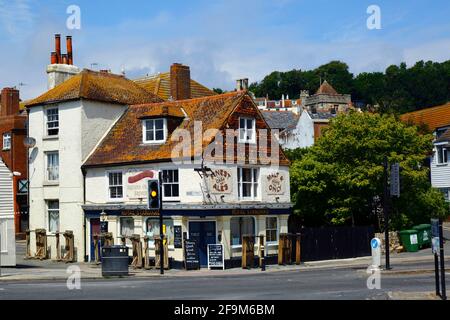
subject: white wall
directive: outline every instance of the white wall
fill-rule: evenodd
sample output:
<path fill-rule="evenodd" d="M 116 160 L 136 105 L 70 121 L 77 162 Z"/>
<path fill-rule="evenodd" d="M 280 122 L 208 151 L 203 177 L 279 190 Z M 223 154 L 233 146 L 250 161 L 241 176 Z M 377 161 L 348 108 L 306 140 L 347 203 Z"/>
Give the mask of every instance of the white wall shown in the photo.
<path fill-rule="evenodd" d="M 0 158 L 0 252 L 1 266 L 15 266 L 16 264 L 15 236 L 14 223 L 13 189 L 13 181 L 12 174 Z"/>
<path fill-rule="evenodd" d="M 437 164 L 437 153 L 436 146 L 434 149 L 435 155 L 432 160 L 430 168 L 431 170 L 431 178 L 432 186 L 436 188 L 450 188 L 450 163 L 444 164 Z M 450 152 L 449 155 L 450 157 Z"/>
<path fill-rule="evenodd" d="M 60 206 L 60 231 L 72 230 L 75 235 L 75 247 L 78 260 L 82 261 L 84 254 L 83 228 L 84 220 L 83 211 L 81 207 L 83 203 L 83 177 L 81 169 L 81 164 L 85 158 L 123 112 L 125 106 L 113 105 L 77 100 L 56 105 L 59 109 L 59 134 L 57 138 L 47 138 L 45 128 L 45 117 L 44 112 L 46 107 L 39 106 L 31 108 L 29 120 L 30 130 L 30 136 L 36 139 L 36 146 L 30 153 L 30 229 L 34 230 L 38 228 L 49 230 L 46 200 L 59 200 Z M 45 154 L 49 151 L 59 151 L 59 183 L 47 183 L 45 176 Z M 56 257 L 55 239 L 51 234 L 48 241 L 50 248 L 50 257 Z M 35 239 L 32 233 L 32 252 L 34 252 Z"/>
<path fill-rule="evenodd" d="M 201 185 L 202 181 L 197 172 L 194 171 L 194 166 L 180 168 L 171 163 L 160 163 L 158 164 L 153 164 L 133 166 L 123 166 L 111 168 L 88 168 L 86 176 L 86 204 L 104 204 L 110 202 L 108 198 L 108 186 L 107 171 L 122 171 L 124 175 L 123 177 L 124 187 L 124 197 L 123 202 L 133 204 L 139 204 L 139 200 L 135 199 L 128 199 L 126 196 L 126 183 L 129 177 L 137 173 L 129 173 L 129 169 L 149 170 L 172 169 L 179 169 L 180 191 L 180 203 L 202 203 L 203 199 Z M 275 203 L 278 196 L 280 203 L 286 203 L 290 202 L 289 174 L 289 168 L 284 166 L 277 169 L 273 169 L 269 167 L 260 167 L 260 179 L 258 197 L 256 200 L 262 203 Z M 214 203 L 232 203 L 245 202 L 238 199 L 237 165 L 227 165 L 219 166 L 207 165 L 212 169 L 219 169 L 221 168 L 231 170 L 232 174 L 232 192 L 229 194 L 224 194 L 223 202 L 220 195 L 211 194 Z M 266 181 L 265 176 L 278 171 L 282 172 L 287 178 L 285 182 L 285 193 L 281 195 L 269 195 L 264 193 Z M 146 199 L 143 199 L 142 204 L 146 204 Z"/>

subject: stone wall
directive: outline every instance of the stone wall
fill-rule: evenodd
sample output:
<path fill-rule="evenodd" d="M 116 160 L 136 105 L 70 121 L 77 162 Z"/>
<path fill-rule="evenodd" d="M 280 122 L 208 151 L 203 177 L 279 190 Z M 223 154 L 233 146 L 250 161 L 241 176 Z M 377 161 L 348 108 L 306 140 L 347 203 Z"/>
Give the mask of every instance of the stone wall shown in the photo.
<path fill-rule="evenodd" d="M 399 251 L 403 250 L 399 240 L 398 232 L 394 231 L 390 231 L 392 232 L 389 232 L 390 252 Z M 375 237 L 380 239 L 381 241 L 381 245 L 382 251 L 384 254 L 385 250 L 385 234 L 383 233 L 377 233 L 376 232 Z"/>

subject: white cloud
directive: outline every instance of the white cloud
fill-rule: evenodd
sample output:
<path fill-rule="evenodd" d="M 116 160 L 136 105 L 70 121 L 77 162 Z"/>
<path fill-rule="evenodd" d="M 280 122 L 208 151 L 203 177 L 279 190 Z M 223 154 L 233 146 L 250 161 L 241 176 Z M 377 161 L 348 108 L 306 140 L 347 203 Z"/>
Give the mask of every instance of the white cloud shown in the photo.
<path fill-rule="evenodd" d="M 17 37 L 21 37 L 28 35 L 32 30 L 34 23 L 34 14 L 31 9 L 30 2 L 29 0 L 0 0 L 0 24 L 5 31 L 11 35 Z"/>

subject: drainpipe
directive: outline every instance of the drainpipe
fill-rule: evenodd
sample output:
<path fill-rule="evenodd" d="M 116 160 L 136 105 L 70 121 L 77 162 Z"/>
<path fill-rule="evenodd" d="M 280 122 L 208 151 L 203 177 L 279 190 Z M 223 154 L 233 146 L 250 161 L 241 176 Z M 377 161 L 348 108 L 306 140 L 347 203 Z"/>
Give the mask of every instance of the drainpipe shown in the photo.
<path fill-rule="evenodd" d="M 84 250 L 84 261 L 87 262 L 88 262 L 87 250 L 86 245 L 87 247 L 86 235 L 87 237 L 86 226 L 86 221 L 85 212 L 83 208 L 83 215 L 82 213 L 83 223 L 83 238 L 84 246 L 83 244 Z M 86 170 L 82 168 L 83 180 L 83 204 L 86 204 Z"/>

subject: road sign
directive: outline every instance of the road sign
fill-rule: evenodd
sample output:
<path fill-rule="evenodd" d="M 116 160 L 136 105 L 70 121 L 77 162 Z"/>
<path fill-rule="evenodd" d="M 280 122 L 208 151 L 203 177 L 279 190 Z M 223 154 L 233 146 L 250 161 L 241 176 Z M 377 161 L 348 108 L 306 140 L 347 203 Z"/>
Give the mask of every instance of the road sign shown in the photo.
<path fill-rule="evenodd" d="M 381 265 L 381 240 L 378 238 L 374 238 L 371 240 L 372 258 L 372 267 L 377 268 L 379 268 Z"/>
<path fill-rule="evenodd" d="M 391 164 L 390 188 L 390 195 L 393 196 L 400 197 L 400 167 L 399 163 Z"/>

